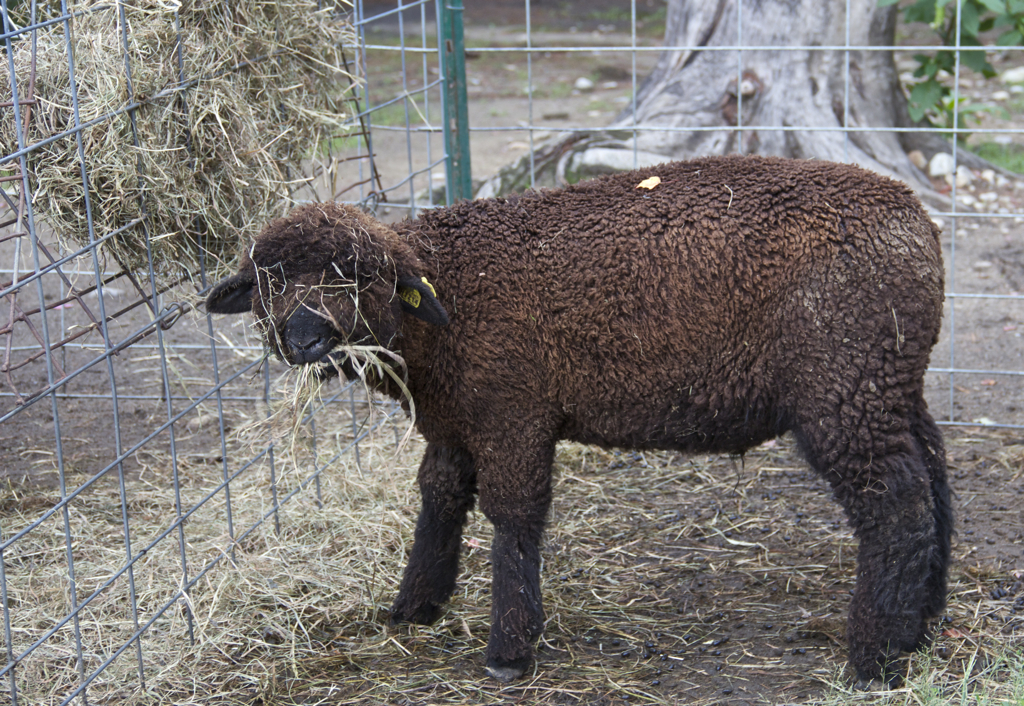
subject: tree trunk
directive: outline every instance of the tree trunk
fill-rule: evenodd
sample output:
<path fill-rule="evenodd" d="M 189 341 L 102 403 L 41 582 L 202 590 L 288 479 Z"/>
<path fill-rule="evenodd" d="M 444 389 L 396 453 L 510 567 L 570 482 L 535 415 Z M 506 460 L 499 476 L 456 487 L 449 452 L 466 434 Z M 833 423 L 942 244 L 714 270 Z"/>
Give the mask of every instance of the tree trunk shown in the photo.
<path fill-rule="evenodd" d="M 895 43 L 896 5 L 879 8 L 877 0 L 850 0 L 849 39 L 847 35 L 846 0 L 744 0 L 742 18 L 737 17 L 737 0 L 669 0 L 664 53 L 637 93 L 635 116 L 631 106 L 607 130 L 557 135 L 533 153 L 536 186 L 555 186 L 622 169 L 709 154 L 745 153 L 851 162 L 906 182 L 923 195 L 939 199 L 927 177 L 907 158 L 907 148 L 923 149 L 926 157 L 948 146 L 941 138 L 885 130 L 912 125 L 891 51 L 814 51 L 815 46 L 891 46 Z M 530 154 L 486 181 L 477 195 L 488 196 L 529 187 Z M 742 52 L 726 49 L 703 51 L 699 48 L 747 46 Z M 760 47 L 801 47 L 781 50 Z"/>

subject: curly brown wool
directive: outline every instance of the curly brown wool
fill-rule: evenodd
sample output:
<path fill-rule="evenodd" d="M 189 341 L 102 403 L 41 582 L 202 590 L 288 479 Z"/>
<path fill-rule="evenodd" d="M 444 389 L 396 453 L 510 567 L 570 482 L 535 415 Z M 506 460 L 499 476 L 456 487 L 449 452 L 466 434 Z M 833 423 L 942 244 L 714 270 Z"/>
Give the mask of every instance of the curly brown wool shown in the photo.
<path fill-rule="evenodd" d="M 857 581 L 848 621 L 849 660 L 860 678 L 900 678 L 893 660 L 927 640 L 927 622 L 944 608 L 952 523 L 943 440 L 922 399 L 923 378 L 942 315 L 943 269 L 937 230 L 908 187 L 847 164 L 732 156 L 668 164 L 554 190 L 458 204 L 388 228 L 349 206 L 309 205 L 267 226 L 236 275 L 219 284 L 208 298 L 210 312 L 254 311 L 275 350 L 293 364 L 332 362 L 353 373 L 333 352 L 338 342 L 375 342 L 401 354 L 406 361 L 419 429 L 429 443 L 418 476 L 423 502 L 411 555 L 391 615 L 392 621 L 432 622 L 454 590 L 462 526 L 475 501 L 494 525 L 492 613 L 486 671 L 502 681 L 519 677 L 529 665 L 544 620 L 540 588 L 540 540 L 551 497 L 551 466 L 556 442 L 565 439 L 608 447 L 737 453 L 791 430 L 812 467 L 830 483 L 859 540 Z M 662 179 L 652 190 L 636 186 L 651 175 Z M 381 381 L 385 394 L 399 393 Z"/>

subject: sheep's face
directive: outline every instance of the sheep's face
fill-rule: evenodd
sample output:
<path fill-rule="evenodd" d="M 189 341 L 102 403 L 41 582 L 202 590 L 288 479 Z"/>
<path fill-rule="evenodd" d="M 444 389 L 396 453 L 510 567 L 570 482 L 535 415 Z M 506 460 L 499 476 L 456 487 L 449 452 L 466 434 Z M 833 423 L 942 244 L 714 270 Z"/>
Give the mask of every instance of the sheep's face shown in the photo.
<path fill-rule="evenodd" d="M 251 311 L 269 349 L 291 365 L 314 365 L 323 377 L 343 371 L 349 378 L 357 375 L 351 356 L 354 350 L 394 350 L 401 331 L 402 316 L 407 313 L 439 326 L 447 323 L 447 316 L 421 272 L 422 267 L 409 247 L 391 230 L 353 208 L 329 204 L 316 204 L 295 210 L 288 218 L 274 221 L 261 233 L 244 259 L 239 272 L 216 285 L 207 299 L 207 310 L 216 313 L 240 313 Z"/>

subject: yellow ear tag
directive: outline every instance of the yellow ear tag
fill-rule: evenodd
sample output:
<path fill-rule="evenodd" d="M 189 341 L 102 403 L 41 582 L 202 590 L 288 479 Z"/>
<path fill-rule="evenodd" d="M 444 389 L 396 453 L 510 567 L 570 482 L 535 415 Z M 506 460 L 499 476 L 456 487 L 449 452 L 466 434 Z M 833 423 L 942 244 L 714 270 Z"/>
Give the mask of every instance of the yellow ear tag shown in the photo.
<path fill-rule="evenodd" d="M 414 308 L 418 308 L 422 300 L 421 294 L 416 290 L 410 287 L 398 287 L 398 297 Z M 422 282 L 429 288 L 432 295 L 436 296 L 436 291 L 429 282 L 426 277 L 421 277 Z"/>

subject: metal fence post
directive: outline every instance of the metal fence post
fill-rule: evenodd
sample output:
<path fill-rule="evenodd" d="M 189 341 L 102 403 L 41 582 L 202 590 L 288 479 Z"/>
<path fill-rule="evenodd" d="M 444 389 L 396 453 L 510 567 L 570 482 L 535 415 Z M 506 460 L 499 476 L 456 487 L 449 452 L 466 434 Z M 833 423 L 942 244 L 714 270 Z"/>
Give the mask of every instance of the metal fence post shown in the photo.
<path fill-rule="evenodd" d="M 465 72 L 465 51 L 463 31 L 463 0 L 439 0 L 439 19 L 441 46 L 439 52 L 444 83 L 442 95 L 443 129 L 446 154 L 446 192 L 448 205 L 458 200 L 472 198 L 471 168 L 470 161 L 468 107 Z"/>

